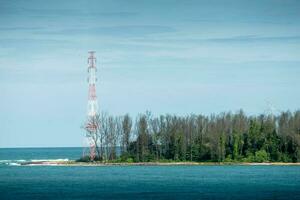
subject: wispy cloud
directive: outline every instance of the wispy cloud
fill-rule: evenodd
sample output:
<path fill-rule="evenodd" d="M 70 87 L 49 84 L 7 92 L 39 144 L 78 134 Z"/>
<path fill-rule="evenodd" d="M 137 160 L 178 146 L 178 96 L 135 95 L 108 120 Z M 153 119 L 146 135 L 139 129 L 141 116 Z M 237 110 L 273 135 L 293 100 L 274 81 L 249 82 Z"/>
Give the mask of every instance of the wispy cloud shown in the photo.
<path fill-rule="evenodd" d="M 249 35 L 245 35 L 243 36 L 239 36 L 220 38 L 216 38 L 206 39 L 202 41 L 215 42 L 231 42 L 229 43 L 235 42 L 239 42 L 237 43 L 244 42 L 273 42 L 292 41 L 300 41 L 300 36 L 296 35 L 297 36 L 261 36 Z"/>
<path fill-rule="evenodd" d="M 118 11 L 102 12 L 91 7 L 90 9 L 80 9 L 82 8 L 70 9 L 63 8 L 55 9 L 50 8 L 48 9 L 44 8 L 40 8 L 38 9 L 34 8 L 12 7 L 2 6 L 0 9 L 1 11 L 0 16 L 20 16 L 41 17 L 79 17 L 77 16 L 85 17 L 89 17 L 93 16 L 98 17 L 106 17 L 110 18 L 115 17 L 133 17 L 138 15 L 138 13 L 136 12 L 122 11 Z"/>
<path fill-rule="evenodd" d="M 181 36 L 170 38 L 146 38 L 148 39 L 139 38 L 132 40 L 138 44 L 144 45 L 148 44 L 152 46 L 156 44 L 160 45 L 165 44 L 193 44 L 195 45 L 203 43 L 236 43 L 240 44 L 245 43 L 262 42 L 260 43 L 269 42 L 275 43 L 278 42 L 300 42 L 300 35 L 288 36 L 268 36 L 246 35 L 237 35 L 239 36 L 223 37 L 201 38 L 192 37 L 188 38 L 185 38 Z"/>
<path fill-rule="evenodd" d="M 9 27 L 7 26 L 3 26 L 5 27 L 0 27 L 0 32 L 7 31 L 31 31 L 42 30 L 45 28 L 39 27 L 29 27 L 13 26 Z"/>
<path fill-rule="evenodd" d="M 224 16 L 219 16 L 221 17 L 204 18 L 200 19 L 185 19 L 184 21 L 192 23 L 201 24 L 223 24 L 221 25 L 228 24 L 243 24 L 247 25 L 252 24 L 259 24 L 266 25 L 270 24 L 275 25 L 280 25 L 285 24 L 285 25 L 289 24 L 298 23 L 298 21 L 294 19 L 293 20 L 284 18 L 279 18 L 275 20 L 276 19 L 270 18 L 271 19 L 252 18 L 248 17 L 248 18 L 239 17 L 239 16 L 227 18 L 221 18 Z"/>
<path fill-rule="evenodd" d="M 14 45 L 27 46 L 27 45 L 29 46 L 34 44 L 39 45 L 57 45 L 68 44 L 72 44 L 72 42 L 66 40 L 50 39 L 36 39 L 30 38 L 32 39 L 25 39 L 19 38 L 17 39 L 0 39 L 0 44 L 2 47 L 7 45 L 8 46 L 16 46 Z"/>
<path fill-rule="evenodd" d="M 54 31 L 39 31 L 35 33 L 46 34 L 51 34 L 64 35 L 68 34 L 85 35 L 92 35 L 113 36 L 123 36 L 128 37 L 145 36 L 153 34 L 168 33 L 177 31 L 175 29 L 169 26 L 151 25 L 123 25 L 121 26 L 107 26 L 103 27 L 85 28 L 81 28 L 65 29 Z"/>
<path fill-rule="evenodd" d="M 115 17 L 130 17 L 138 15 L 138 13 L 136 12 L 128 12 L 124 11 L 120 12 L 100 12 L 96 10 L 89 10 L 67 9 L 26 9 L 22 11 L 25 14 L 33 16 L 47 17 L 60 16 L 68 17 L 77 16 L 87 17 L 91 16 L 102 17 L 110 17 L 108 18 Z"/>

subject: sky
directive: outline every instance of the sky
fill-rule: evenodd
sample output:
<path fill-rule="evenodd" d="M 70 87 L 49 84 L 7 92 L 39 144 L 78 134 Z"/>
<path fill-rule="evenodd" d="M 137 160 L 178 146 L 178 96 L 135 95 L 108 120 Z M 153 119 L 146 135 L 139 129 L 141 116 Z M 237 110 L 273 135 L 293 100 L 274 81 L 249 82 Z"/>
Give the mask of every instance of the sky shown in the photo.
<path fill-rule="evenodd" d="M 219 113 L 225 111 L 235 112 L 241 108 L 249 115 L 264 113 L 272 107 L 273 112 L 299 109 L 300 89 L 300 1 L 294 0 L 211 0 L 207 1 L 197 0 L 178 1 L 172 0 L 89 0 L 71 0 L 31 1 L 0 0 L 0 147 L 54 147 L 83 146 L 84 133 L 81 127 L 86 119 L 87 109 L 87 58 L 89 50 L 96 50 L 98 73 L 97 93 L 101 111 L 116 115 L 128 113 L 133 116 L 148 110 L 155 115 L 168 113 L 182 115 Z"/>

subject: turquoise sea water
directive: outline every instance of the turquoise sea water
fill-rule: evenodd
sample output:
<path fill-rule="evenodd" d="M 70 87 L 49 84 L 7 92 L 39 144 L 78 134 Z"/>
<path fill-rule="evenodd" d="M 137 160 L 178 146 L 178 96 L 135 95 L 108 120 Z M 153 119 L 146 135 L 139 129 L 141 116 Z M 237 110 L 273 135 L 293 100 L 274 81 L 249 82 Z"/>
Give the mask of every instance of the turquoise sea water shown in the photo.
<path fill-rule="evenodd" d="M 24 160 L 28 161 L 32 160 L 36 160 L 57 159 L 64 159 L 75 160 L 81 157 L 84 149 L 80 147 L 67 147 L 65 148 L 0 148 L 0 163 L 2 163 L 6 161 L 13 162 L 11 161 L 16 161 L 16 162 Z"/>
<path fill-rule="evenodd" d="M 117 166 L 95 167 L 36 166 L 14 166 L 3 164 L 0 167 L 0 199 L 300 199 L 300 167 L 294 166 Z M 3 148 L 0 157 L 4 155 Z"/>

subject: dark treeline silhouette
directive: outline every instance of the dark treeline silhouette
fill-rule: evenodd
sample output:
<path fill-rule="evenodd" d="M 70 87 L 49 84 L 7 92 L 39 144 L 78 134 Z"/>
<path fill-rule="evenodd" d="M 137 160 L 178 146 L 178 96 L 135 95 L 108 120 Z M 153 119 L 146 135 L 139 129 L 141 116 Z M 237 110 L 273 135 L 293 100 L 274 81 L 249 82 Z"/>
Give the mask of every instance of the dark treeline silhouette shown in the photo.
<path fill-rule="evenodd" d="M 162 115 L 158 117 L 153 117 L 150 112 L 138 115 L 134 121 L 129 115 L 114 117 L 104 113 L 98 116 L 90 122 L 96 124 L 97 131 L 88 134 L 95 142 L 97 155 L 95 160 L 126 162 L 173 161 L 192 161 L 201 162 L 205 161 L 224 162 L 238 161 L 239 162 L 300 162 L 300 111 L 292 112 L 283 112 L 276 116 L 272 115 L 246 116 L 242 110 L 234 114 L 230 113 L 224 113 L 209 116 L 199 115 L 180 116 L 172 115 Z M 117 152 L 119 146 L 121 152 Z"/>

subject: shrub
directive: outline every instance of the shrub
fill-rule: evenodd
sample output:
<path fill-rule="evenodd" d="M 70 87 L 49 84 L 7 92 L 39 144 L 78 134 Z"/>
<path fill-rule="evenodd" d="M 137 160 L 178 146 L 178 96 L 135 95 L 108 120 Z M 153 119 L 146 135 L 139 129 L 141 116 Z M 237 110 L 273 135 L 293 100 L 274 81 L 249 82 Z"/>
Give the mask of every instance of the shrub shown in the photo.
<path fill-rule="evenodd" d="M 84 156 L 80 158 L 77 160 L 75 161 L 78 162 L 92 162 L 90 158 L 91 157 L 87 155 L 85 156 Z M 96 156 L 93 161 L 101 161 L 104 160 L 100 157 Z"/>
<path fill-rule="evenodd" d="M 233 162 L 233 161 L 230 155 L 228 155 L 224 160 L 224 162 Z"/>
<path fill-rule="evenodd" d="M 283 153 L 281 153 L 280 156 L 280 161 L 285 162 L 292 162 L 292 160 L 287 154 Z"/>
<path fill-rule="evenodd" d="M 254 161 L 257 162 L 266 162 L 270 160 L 268 153 L 264 150 L 260 150 L 260 151 L 255 152 L 255 157 Z"/>
<path fill-rule="evenodd" d="M 249 156 L 242 159 L 241 161 L 244 162 L 255 162 L 255 157 L 253 155 L 249 155 Z"/>
<path fill-rule="evenodd" d="M 127 158 L 126 162 L 129 163 L 133 163 L 134 162 L 133 158 Z"/>
<path fill-rule="evenodd" d="M 76 160 L 76 162 L 90 162 L 90 157 L 88 156 L 84 156 Z"/>

